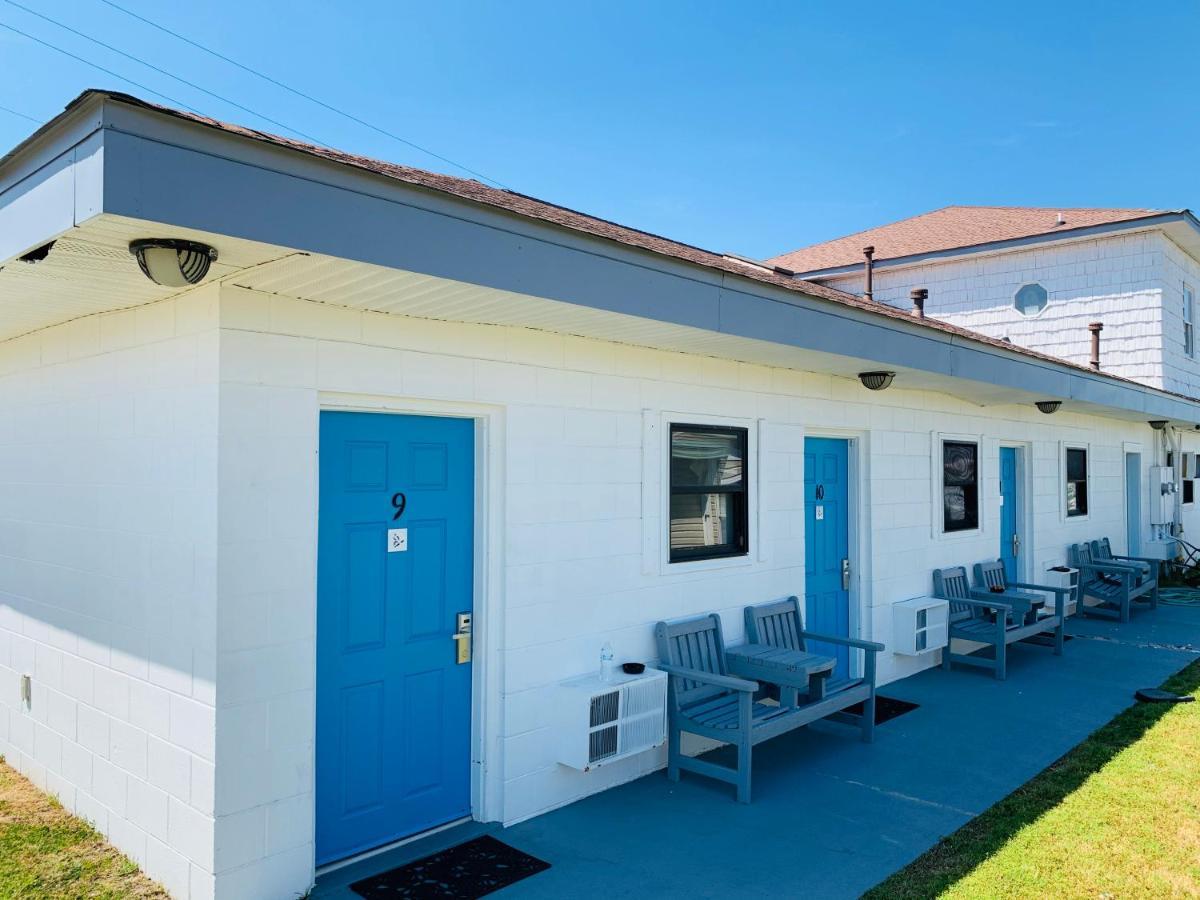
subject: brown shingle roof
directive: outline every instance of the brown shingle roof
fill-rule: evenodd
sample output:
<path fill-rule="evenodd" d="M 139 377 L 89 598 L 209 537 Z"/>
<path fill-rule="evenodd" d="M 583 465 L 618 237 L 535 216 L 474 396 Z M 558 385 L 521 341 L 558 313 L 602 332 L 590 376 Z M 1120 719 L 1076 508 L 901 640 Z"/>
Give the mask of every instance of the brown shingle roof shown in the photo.
<path fill-rule="evenodd" d="M 1131 221 L 1161 214 L 1168 211 L 1150 209 L 1058 208 L 964 206 L 950 206 L 882 226 L 803 248 L 775 257 L 767 262 L 802 273 L 862 263 L 864 246 L 874 246 L 876 261 L 952 249 L 964 248 L 1013 239 L 1062 233 L 1098 225 Z M 1059 225 L 1060 214 L 1064 221 Z"/>
<path fill-rule="evenodd" d="M 92 89 L 84 92 L 67 106 L 67 111 L 96 96 L 141 107 L 231 133 L 379 174 L 387 177 L 613 241 L 804 295 L 821 299 L 915 326 L 926 328 L 991 346 L 1004 352 L 1035 359 L 1139 387 L 1147 387 L 1141 383 L 1023 347 L 932 318 L 917 319 L 905 311 L 780 272 L 630 228 L 514 192 L 490 187 L 477 181 L 453 177 L 334 150 L 154 104 L 120 92 Z M 1163 394 L 1181 395 L 1159 390 Z"/>

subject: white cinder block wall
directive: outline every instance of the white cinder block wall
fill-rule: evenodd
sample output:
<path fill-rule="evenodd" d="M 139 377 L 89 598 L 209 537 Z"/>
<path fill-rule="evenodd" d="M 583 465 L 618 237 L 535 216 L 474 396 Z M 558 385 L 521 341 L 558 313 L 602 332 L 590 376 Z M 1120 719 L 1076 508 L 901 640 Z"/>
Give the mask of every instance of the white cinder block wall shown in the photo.
<path fill-rule="evenodd" d="M 179 898 L 213 896 L 213 864 L 216 541 L 218 288 L 212 285 L 172 301 L 82 319 L 0 344 L 0 752 L 13 765 L 96 827 Z M 17 686 L 24 674 L 32 676 L 32 704 L 26 709 Z"/>
<path fill-rule="evenodd" d="M 303 893 L 312 881 L 317 434 L 321 405 L 387 403 L 400 409 L 440 403 L 491 414 L 499 505 L 480 665 L 486 668 L 483 815 L 513 822 L 657 768 L 663 758 L 651 754 L 584 775 L 556 765 L 547 705 L 558 680 L 593 668 L 607 639 L 621 658 L 653 658 L 652 625 L 657 619 L 719 609 L 731 641 L 740 639 L 742 604 L 803 590 L 803 435 L 823 430 L 859 438 L 862 491 L 858 604 L 863 636 L 890 642 L 891 602 L 929 592 L 931 569 L 996 556 L 998 542 L 997 449 L 1001 441 L 1023 442 L 1030 454 L 1034 529 L 1031 574 L 1062 559 L 1067 542 L 1107 534 L 1124 544 L 1123 451 L 1130 441 L 1150 464 L 1148 427 L 1063 411 L 1050 418 L 1024 406 L 981 408 L 944 395 L 893 388 L 869 395 L 855 381 L 519 329 L 444 323 L 342 309 L 214 285 L 168 303 L 78 321 L 0 346 L 0 529 L 0 746 L 12 762 L 87 817 L 180 897 L 283 898 Z M 762 438 L 757 545 L 748 564 L 683 575 L 660 569 L 662 442 L 656 423 L 716 417 L 743 420 Z M 930 457 L 937 432 L 980 436 L 983 455 L 983 530 L 969 537 L 936 537 L 931 518 L 941 506 Z M 1061 442 L 1085 442 L 1091 450 L 1091 514 L 1085 519 L 1062 518 Z M 910 674 L 919 664 L 884 653 L 880 672 L 884 681 Z M 22 710 L 16 687 L 19 672 L 34 675 L 34 708 Z"/>
<path fill-rule="evenodd" d="M 1166 261 L 1173 251 L 1177 260 L 1185 255 L 1158 231 L 1147 231 L 1048 246 L 1010 250 L 912 266 L 875 269 L 874 298 L 901 309 L 911 309 L 910 289 L 928 287 L 927 315 L 998 338 L 1009 338 L 1016 344 L 1085 365 L 1090 360 L 1089 322 L 1102 321 L 1101 356 L 1103 370 L 1171 391 L 1200 384 L 1200 366 L 1171 357 L 1169 349 L 1183 340 L 1179 321 L 1180 300 L 1166 302 L 1168 317 L 1164 320 L 1164 283 L 1169 283 Z M 1018 288 L 1036 281 L 1048 291 L 1048 305 L 1037 315 L 1025 317 L 1012 306 Z M 858 295 L 863 291 L 860 273 L 821 281 Z"/>
<path fill-rule="evenodd" d="M 501 576 L 490 588 L 485 641 L 475 657 L 489 666 L 485 814 L 511 823 L 657 768 L 664 760 L 653 753 L 584 775 L 556 765 L 548 709 L 556 682 L 597 666 L 600 645 L 611 640 L 619 658 L 653 659 L 652 623 L 661 618 L 719 609 L 730 641 L 740 639 L 742 605 L 803 590 L 802 439 L 806 430 L 829 429 L 861 438 L 864 485 L 860 599 L 864 636 L 890 642 L 891 602 L 929 592 L 932 568 L 996 557 L 998 545 L 997 462 L 999 441 L 1024 442 L 1030 452 L 1034 526 L 1031 573 L 1063 560 L 1066 543 L 1106 534 L 1124 546 L 1123 442 L 1151 446 L 1147 426 L 1064 412 L 1048 418 L 1031 407 L 982 408 L 939 394 L 893 389 L 874 395 L 848 380 L 512 328 L 445 323 L 330 307 L 231 287 L 223 290 L 221 356 L 221 592 L 217 742 L 217 885 L 224 896 L 282 897 L 306 888 L 311 869 L 317 419 L 322 404 L 369 405 L 387 397 L 396 409 L 426 409 L 427 400 L 495 414 L 493 439 L 501 443 L 502 538 L 491 549 Z M 683 575 L 662 573 L 656 556 L 666 529 L 643 523 L 643 511 L 658 517 L 662 445 L 650 436 L 666 412 L 681 421 L 724 416 L 742 420 L 765 435 L 761 493 L 764 552 L 743 566 Z M 933 537 L 931 449 L 936 431 L 980 436 L 983 444 L 984 528 L 966 539 Z M 1065 521 L 1060 466 L 1063 440 L 1086 443 L 1091 449 L 1091 515 Z M 919 664 L 885 653 L 880 670 L 884 681 L 912 673 Z"/>

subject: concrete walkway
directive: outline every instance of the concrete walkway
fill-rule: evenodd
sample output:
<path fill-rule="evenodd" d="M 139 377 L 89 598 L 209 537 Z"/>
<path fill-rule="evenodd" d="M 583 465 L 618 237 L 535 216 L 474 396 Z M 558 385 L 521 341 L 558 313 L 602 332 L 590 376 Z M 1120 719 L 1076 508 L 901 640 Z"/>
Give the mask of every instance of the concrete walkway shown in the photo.
<path fill-rule="evenodd" d="M 1056 658 L 1048 648 L 1025 645 L 1011 647 L 1008 681 L 1000 682 L 975 670 L 932 671 L 884 687 L 883 694 L 919 703 L 920 708 L 879 726 L 875 744 L 861 744 L 854 730 L 824 722 L 755 747 L 752 805 L 736 804 L 731 787 L 685 774 L 682 783 L 672 785 L 661 772 L 507 829 L 477 825 L 463 826 L 323 876 L 313 898 L 355 897 L 347 884 L 486 832 L 552 864 L 551 868 L 494 895 L 513 898 L 616 897 L 697 898 L 763 895 L 847 898 L 861 894 L 1025 782 L 1132 703 L 1136 688 L 1157 685 L 1200 654 L 1200 607 L 1162 606 L 1124 625 L 1091 619 L 1070 621 L 1064 658 Z"/>

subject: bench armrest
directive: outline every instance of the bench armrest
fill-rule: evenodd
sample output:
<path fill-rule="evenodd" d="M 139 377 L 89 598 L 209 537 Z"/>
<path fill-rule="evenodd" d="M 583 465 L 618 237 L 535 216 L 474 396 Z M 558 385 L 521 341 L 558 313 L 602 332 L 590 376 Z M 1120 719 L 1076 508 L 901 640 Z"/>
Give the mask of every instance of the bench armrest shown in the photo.
<path fill-rule="evenodd" d="M 1126 561 L 1133 561 L 1150 564 L 1155 569 L 1162 560 L 1151 558 L 1123 555 L 1113 555 L 1113 560 Z"/>
<path fill-rule="evenodd" d="M 753 693 L 759 689 L 759 684 L 753 681 L 731 676 L 727 676 L 664 663 L 660 663 L 655 667 L 671 675 L 729 690 Z"/>
<path fill-rule="evenodd" d="M 1081 573 L 1091 572 L 1097 575 L 1112 575 L 1119 576 L 1123 582 L 1132 582 L 1137 573 L 1132 567 L 1125 565 L 1108 566 L 1095 563 L 1091 565 L 1081 565 L 1076 567 Z"/>
<path fill-rule="evenodd" d="M 1071 589 L 1067 587 L 1044 585 L 1020 582 L 1008 582 L 1008 586 L 1023 589 L 1041 591 L 1067 595 L 1071 594 Z"/>
<path fill-rule="evenodd" d="M 885 649 L 884 645 L 873 641 L 828 635 L 804 630 L 799 633 L 805 640 L 809 640 L 846 646 L 874 652 L 879 652 Z"/>
<path fill-rule="evenodd" d="M 1013 613 L 1013 607 L 1011 604 L 999 601 L 984 600 L 977 598 L 968 599 L 958 598 L 954 598 L 948 601 L 951 603 L 961 603 L 973 607 L 992 610 L 1009 614 Z"/>

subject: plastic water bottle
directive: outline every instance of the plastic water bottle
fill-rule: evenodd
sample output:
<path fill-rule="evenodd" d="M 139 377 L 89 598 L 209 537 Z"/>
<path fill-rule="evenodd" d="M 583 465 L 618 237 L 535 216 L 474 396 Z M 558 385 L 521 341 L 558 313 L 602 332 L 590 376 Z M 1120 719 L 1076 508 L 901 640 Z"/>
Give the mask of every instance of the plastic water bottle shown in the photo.
<path fill-rule="evenodd" d="M 607 682 L 611 681 L 615 672 L 614 655 L 613 648 L 609 642 L 605 642 L 602 646 L 600 654 L 600 676 L 602 681 Z"/>

